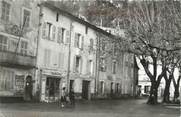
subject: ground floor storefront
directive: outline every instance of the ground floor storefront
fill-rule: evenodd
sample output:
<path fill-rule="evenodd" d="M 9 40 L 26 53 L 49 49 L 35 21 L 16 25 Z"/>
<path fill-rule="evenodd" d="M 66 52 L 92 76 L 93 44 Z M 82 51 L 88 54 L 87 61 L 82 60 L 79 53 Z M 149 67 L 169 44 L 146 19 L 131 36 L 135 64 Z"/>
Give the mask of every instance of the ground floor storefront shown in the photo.
<path fill-rule="evenodd" d="M 20 98 L 24 100 L 31 100 L 33 99 L 34 91 L 34 69 L 19 69 L 15 68 L 5 67 L 0 66 L 0 98 Z"/>

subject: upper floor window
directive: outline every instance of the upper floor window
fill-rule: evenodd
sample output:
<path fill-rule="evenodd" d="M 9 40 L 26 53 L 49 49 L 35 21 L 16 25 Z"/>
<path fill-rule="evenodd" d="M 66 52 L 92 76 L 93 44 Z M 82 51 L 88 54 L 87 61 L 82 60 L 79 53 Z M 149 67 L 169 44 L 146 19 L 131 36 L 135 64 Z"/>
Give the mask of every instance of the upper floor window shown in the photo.
<path fill-rule="evenodd" d="M 76 72 L 80 73 L 81 71 L 81 57 L 80 56 L 76 56 L 75 59 L 75 72 Z"/>
<path fill-rule="evenodd" d="M 88 61 L 88 67 L 87 65 L 88 69 L 88 73 L 92 75 L 93 75 L 93 61 L 91 60 Z"/>
<path fill-rule="evenodd" d="M 52 26 L 52 40 L 55 40 L 56 38 L 56 27 L 54 26 Z"/>
<path fill-rule="evenodd" d="M 64 43 L 65 37 L 65 29 L 63 28 L 58 27 L 57 40 L 58 43 Z"/>
<path fill-rule="evenodd" d="M 113 62 L 112 71 L 114 75 L 116 72 L 116 61 Z"/>
<path fill-rule="evenodd" d="M 23 23 L 24 27 L 29 27 L 30 25 L 30 18 L 31 14 L 30 10 L 26 9 L 23 9 Z"/>
<path fill-rule="evenodd" d="M 20 53 L 25 54 L 23 55 L 27 55 L 28 43 L 25 41 L 21 41 L 21 48 Z"/>
<path fill-rule="evenodd" d="M 75 39 L 74 46 L 78 48 L 83 49 L 84 43 L 84 36 L 80 36 L 82 35 L 78 33 L 75 33 Z"/>
<path fill-rule="evenodd" d="M 46 67 L 50 66 L 50 62 L 51 54 L 51 50 L 47 49 L 45 49 L 44 52 L 44 66 Z"/>
<path fill-rule="evenodd" d="M 90 39 L 90 50 L 93 50 L 93 46 L 94 42 L 93 39 Z"/>
<path fill-rule="evenodd" d="M 2 12 L 1 19 L 5 21 L 9 21 L 10 13 L 10 4 L 4 1 L 2 1 Z"/>
<path fill-rule="evenodd" d="M 100 71 L 105 72 L 106 70 L 106 63 L 105 58 L 100 58 Z"/>
<path fill-rule="evenodd" d="M 7 37 L 6 37 L 2 35 L 0 35 L 0 50 L 7 50 L 8 46 L 8 42 Z"/>

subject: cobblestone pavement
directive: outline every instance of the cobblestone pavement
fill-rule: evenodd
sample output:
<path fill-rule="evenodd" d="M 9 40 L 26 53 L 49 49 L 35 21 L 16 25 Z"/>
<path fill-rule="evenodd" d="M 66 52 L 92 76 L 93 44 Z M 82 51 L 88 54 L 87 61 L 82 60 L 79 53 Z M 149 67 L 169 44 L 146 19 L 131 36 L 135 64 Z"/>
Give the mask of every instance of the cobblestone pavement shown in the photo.
<path fill-rule="evenodd" d="M 82 101 L 76 102 L 76 106 L 74 107 L 68 105 L 67 107 L 63 108 L 59 107 L 56 103 L 0 103 L 0 117 L 181 117 L 180 114 L 180 107 L 172 107 L 161 105 L 152 106 L 145 103 L 146 101 L 142 99 L 128 99 L 126 100 L 104 100 L 86 101 Z"/>

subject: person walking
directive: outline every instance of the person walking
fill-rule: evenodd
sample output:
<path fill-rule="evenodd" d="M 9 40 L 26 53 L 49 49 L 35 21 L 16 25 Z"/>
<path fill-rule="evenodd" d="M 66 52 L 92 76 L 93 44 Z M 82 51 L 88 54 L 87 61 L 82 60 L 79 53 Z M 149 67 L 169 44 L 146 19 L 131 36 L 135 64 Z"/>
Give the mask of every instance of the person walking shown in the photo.
<path fill-rule="evenodd" d="M 64 107 L 66 102 L 66 88 L 64 86 L 61 93 L 61 107 Z"/>
<path fill-rule="evenodd" d="M 73 88 L 71 88 L 69 93 L 70 103 L 71 105 L 75 105 L 75 94 Z"/>

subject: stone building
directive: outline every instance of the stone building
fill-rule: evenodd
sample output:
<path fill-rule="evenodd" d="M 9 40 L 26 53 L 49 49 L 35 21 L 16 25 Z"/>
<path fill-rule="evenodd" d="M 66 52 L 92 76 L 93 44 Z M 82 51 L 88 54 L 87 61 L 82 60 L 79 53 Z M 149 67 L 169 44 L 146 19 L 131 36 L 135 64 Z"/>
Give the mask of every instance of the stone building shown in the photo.
<path fill-rule="evenodd" d="M 117 52 L 112 42 L 106 45 L 103 44 L 103 40 L 111 40 L 115 38 L 115 36 L 91 24 L 86 21 L 58 8 L 56 5 L 50 2 L 24 1 L 15 2 L 15 1 L 10 0 L 5 1 L 0 1 L 1 6 L 0 11 L 1 18 L 0 23 L 0 97 L 24 97 L 24 99 L 29 100 L 35 97 L 41 101 L 53 102 L 60 98 L 62 88 L 65 87 L 68 93 L 70 89 L 74 89 L 77 99 L 85 99 L 89 100 L 97 97 L 105 98 L 113 96 L 117 96 L 118 97 L 124 94 L 129 95 L 133 95 L 134 89 L 134 56 L 128 53 L 122 52 Z M 108 48 L 110 54 L 106 54 L 105 48 Z"/>
<path fill-rule="evenodd" d="M 3 101 L 3 99 L 7 100 L 11 98 L 12 97 L 16 98 L 20 98 L 24 97 L 24 99 L 29 100 L 31 99 L 35 92 L 35 87 L 34 83 L 35 79 L 35 74 L 34 74 L 36 63 L 36 53 L 38 25 L 38 20 L 39 13 L 37 12 L 39 8 L 37 6 L 34 2 L 21 1 L 5 0 L 1 0 L 0 3 L 0 96 Z"/>

